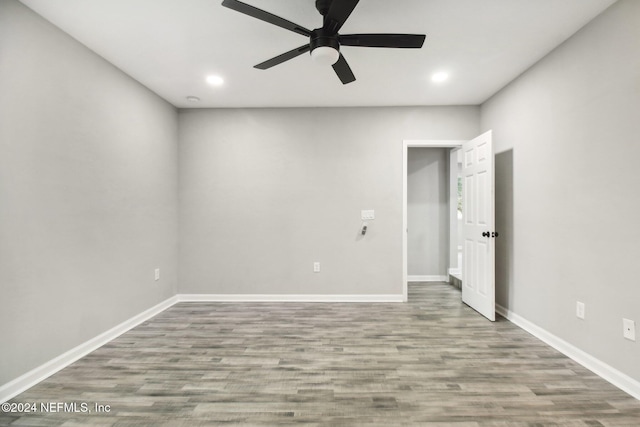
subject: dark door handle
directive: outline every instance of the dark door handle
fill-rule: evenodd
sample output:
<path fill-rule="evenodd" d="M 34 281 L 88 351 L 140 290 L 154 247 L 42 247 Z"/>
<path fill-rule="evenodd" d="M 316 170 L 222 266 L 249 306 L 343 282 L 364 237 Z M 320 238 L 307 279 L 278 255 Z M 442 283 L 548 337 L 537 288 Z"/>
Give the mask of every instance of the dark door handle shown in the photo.
<path fill-rule="evenodd" d="M 493 232 L 485 231 L 487 232 L 483 232 L 482 235 L 484 237 L 488 237 L 486 238 L 492 237 L 494 238 L 499 236 L 499 233 L 497 232 Z"/>

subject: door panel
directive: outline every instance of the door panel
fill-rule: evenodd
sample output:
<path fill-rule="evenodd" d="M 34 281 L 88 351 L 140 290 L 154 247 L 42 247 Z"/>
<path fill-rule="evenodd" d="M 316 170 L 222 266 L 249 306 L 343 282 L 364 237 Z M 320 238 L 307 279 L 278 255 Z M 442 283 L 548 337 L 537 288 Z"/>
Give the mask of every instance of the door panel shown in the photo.
<path fill-rule="evenodd" d="M 462 300 L 491 321 L 495 321 L 495 243 L 493 235 L 495 225 L 493 152 L 491 135 L 490 131 L 462 145 L 464 157 L 463 169 L 463 233 L 464 239 Z"/>

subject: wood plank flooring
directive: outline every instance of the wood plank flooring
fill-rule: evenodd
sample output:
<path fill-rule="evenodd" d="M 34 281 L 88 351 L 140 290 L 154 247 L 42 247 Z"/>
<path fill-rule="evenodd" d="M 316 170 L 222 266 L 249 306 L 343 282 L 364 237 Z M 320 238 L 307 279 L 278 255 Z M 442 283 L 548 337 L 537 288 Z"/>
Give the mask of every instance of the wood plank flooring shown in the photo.
<path fill-rule="evenodd" d="M 180 303 L 125 334 L 15 398 L 11 402 L 56 402 L 86 404 L 91 413 L 71 412 L 0 414 L 0 426 L 126 426 L 192 427 L 218 425 L 305 425 L 452 426 L 456 427 L 557 426 L 585 427 L 640 426 L 640 402 L 628 395 L 502 318 L 492 324 L 461 303 L 459 290 L 444 284 L 410 285 L 409 303 Z M 110 405 L 110 412 L 95 412 L 95 404 Z"/>

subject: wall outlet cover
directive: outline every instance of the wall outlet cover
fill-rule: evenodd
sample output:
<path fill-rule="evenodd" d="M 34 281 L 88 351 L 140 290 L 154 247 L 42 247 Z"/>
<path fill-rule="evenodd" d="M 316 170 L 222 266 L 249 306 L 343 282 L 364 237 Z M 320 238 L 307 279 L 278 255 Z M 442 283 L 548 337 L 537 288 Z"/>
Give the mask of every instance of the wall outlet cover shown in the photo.
<path fill-rule="evenodd" d="M 585 304 L 581 302 L 577 302 L 576 305 L 576 316 L 581 319 L 585 319 Z"/>
<path fill-rule="evenodd" d="M 313 271 L 317 273 L 320 272 L 320 262 L 314 262 L 313 267 Z"/>
<path fill-rule="evenodd" d="M 624 338 L 629 339 L 627 340 L 635 341 L 635 322 L 632 320 L 623 318 L 623 334 Z"/>

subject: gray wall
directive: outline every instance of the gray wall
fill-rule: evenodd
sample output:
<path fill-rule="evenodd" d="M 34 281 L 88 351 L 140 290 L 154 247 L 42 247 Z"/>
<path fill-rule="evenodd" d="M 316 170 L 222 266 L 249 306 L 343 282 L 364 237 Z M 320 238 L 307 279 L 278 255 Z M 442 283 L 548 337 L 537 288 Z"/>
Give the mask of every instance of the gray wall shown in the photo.
<path fill-rule="evenodd" d="M 2 338 L 0 362 L 0 385 L 7 382 L 168 298 L 176 293 L 177 115 L 175 109 L 133 80 L 14 0 L 1 0 L 0 5 L 0 292 L 0 334 Z M 161 281 L 154 282 L 153 271 L 156 266 L 161 268 Z"/>
<path fill-rule="evenodd" d="M 181 110 L 179 114 L 179 192 L 180 196 L 179 243 L 180 293 L 237 294 L 402 294 L 402 139 L 466 139 L 478 135 L 479 107 L 396 108 Z M 362 209 L 374 209 L 376 216 L 364 238 L 359 234 Z M 313 261 L 321 262 L 321 272 L 313 274 Z"/>
<path fill-rule="evenodd" d="M 621 0 L 482 106 L 482 130 L 492 129 L 496 146 L 497 224 L 500 234 L 497 267 L 498 303 L 632 377 L 640 381 L 640 343 L 622 339 L 622 317 L 631 318 L 640 326 L 640 286 L 633 269 L 639 258 L 640 224 L 637 219 L 640 206 L 640 175 L 638 171 L 640 123 L 640 0 Z M 586 303 L 586 320 L 576 319 L 576 300 Z"/>
<path fill-rule="evenodd" d="M 408 231 L 407 240 L 408 276 L 446 276 L 449 265 L 449 232 L 448 153 L 450 149 L 440 148 L 409 148 L 407 166 L 407 211 Z"/>

